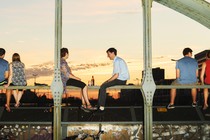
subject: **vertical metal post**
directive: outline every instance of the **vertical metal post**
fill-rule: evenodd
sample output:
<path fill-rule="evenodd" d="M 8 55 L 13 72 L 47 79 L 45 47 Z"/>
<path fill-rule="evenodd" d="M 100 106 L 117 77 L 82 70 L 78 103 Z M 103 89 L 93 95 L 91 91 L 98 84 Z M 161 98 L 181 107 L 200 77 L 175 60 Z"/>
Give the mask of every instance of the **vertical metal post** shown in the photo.
<path fill-rule="evenodd" d="M 54 112 L 53 117 L 54 115 L 53 124 L 53 139 L 56 140 L 61 140 L 62 138 L 61 133 L 62 135 L 61 124 L 61 103 L 62 99 L 63 87 L 60 74 L 60 49 L 62 45 L 62 0 L 55 0 L 55 38 L 54 63 L 54 78 L 51 85 L 51 89 L 53 94 L 54 106 Z"/>
<path fill-rule="evenodd" d="M 152 73 L 152 54 L 151 35 L 151 14 L 152 0 L 142 0 L 143 12 L 143 23 L 144 35 L 143 33 L 144 39 L 143 51 L 144 65 L 144 70 L 142 86 L 142 90 L 144 101 L 144 139 L 147 140 L 152 140 L 152 122 L 153 124 L 152 109 L 153 97 L 155 92 L 156 86 L 154 82 L 153 76 Z"/>

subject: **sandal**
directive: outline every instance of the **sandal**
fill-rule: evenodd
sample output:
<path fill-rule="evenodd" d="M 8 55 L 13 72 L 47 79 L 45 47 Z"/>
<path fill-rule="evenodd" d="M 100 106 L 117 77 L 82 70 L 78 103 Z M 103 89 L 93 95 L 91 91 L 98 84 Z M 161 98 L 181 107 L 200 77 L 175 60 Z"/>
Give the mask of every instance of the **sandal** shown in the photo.
<path fill-rule="evenodd" d="M 18 108 L 20 105 L 20 103 L 21 102 L 17 103 L 13 106 L 16 108 Z"/>
<path fill-rule="evenodd" d="M 86 104 L 82 104 L 80 108 L 81 109 L 85 112 L 87 112 L 87 113 L 91 111 L 89 109 L 88 111 Z"/>
<path fill-rule="evenodd" d="M 208 106 L 206 103 L 203 108 L 203 110 L 205 110 L 209 107 Z"/>
<path fill-rule="evenodd" d="M 94 111 L 98 109 L 97 107 L 94 107 L 90 104 L 86 106 L 86 110 L 87 109 L 91 111 Z"/>
<path fill-rule="evenodd" d="M 7 112 L 10 112 L 11 111 L 9 106 L 6 104 L 5 103 L 5 108 Z"/>

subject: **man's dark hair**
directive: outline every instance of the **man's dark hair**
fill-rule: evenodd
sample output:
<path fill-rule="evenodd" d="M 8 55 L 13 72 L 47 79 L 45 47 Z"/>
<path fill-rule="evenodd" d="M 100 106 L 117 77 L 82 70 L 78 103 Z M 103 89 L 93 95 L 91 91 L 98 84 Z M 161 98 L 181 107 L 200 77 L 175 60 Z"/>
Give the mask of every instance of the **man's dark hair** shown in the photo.
<path fill-rule="evenodd" d="M 0 49 L 0 56 L 4 55 L 6 53 L 5 49 L 1 48 Z"/>
<path fill-rule="evenodd" d="M 117 50 L 114 48 L 109 48 L 106 52 L 108 53 L 109 52 L 113 53 L 113 51 L 116 56 L 117 54 Z"/>
<path fill-rule="evenodd" d="M 67 48 L 61 48 L 60 52 L 61 58 L 65 56 L 67 52 L 67 55 L 69 53 Z"/>
<path fill-rule="evenodd" d="M 193 52 L 192 49 L 189 48 L 185 48 L 183 51 L 183 55 L 185 56 L 186 55 L 190 52 L 191 54 Z"/>

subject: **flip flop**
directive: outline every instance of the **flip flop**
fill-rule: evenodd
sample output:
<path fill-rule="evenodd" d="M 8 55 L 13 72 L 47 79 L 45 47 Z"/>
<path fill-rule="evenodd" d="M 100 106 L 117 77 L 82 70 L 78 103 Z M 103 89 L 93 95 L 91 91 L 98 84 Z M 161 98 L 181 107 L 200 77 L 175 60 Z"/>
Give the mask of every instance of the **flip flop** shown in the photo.
<path fill-rule="evenodd" d="M 20 105 L 20 103 L 17 103 L 13 106 L 16 108 L 18 108 Z"/>
<path fill-rule="evenodd" d="M 85 112 L 89 113 L 91 111 L 86 108 L 86 105 L 81 105 L 80 109 L 84 111 Z"/>
<path fill-rule="evenodd" d="M 5 108 L 7 112 L 10 112 L 11 111 L 9 106 L 6 104 L 5 103 Z"/>
<path fill-rule="evenodd" d="M 203 110 L 206 110 L 208 107 L 208 105 L 204 105 Z"/>
<path fill-rule="evenodd" d="M 87 110 L 94 111 L 98 109 L 98 107 L 94 107 L 90 104 L 91 105 L 87 105 L 86 108 Z"/>

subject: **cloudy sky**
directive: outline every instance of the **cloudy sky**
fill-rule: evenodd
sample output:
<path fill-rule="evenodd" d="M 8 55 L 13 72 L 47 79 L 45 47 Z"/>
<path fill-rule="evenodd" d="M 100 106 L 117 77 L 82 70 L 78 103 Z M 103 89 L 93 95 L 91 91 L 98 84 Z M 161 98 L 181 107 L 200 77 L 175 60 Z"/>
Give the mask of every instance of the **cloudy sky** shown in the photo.
<path fill-rule="evenodd" d="M 96 84 L 100 85 L 102 81 L 106 80 L 111 76 L 112 70 L 112 62 L 106 57 L 106 50 L 110 47 L 115 47 L 118 51 L 118 55 L 124 59 L 128 64 L 130 72 L 131 78 L 129 82 L 134 83 L 138 83 L 137 79 L 141 79 L 141 72 L 143 68 L 142 64 L 143 60 L 143 22 L 141 1 L 137 0 L 63 0 L 63 47 L 67 47 L 70 52 L 70 56 L 68 60 L 69 64 L 72 68 L 74 74 L 81 78 L 86 84 L 93 74 L 96 80 Z M 19 53 L 23 62 L 25 63 L 26 67 L 27 76 L 29 84 L 34 82 L 33 74 L 38 74 L 36 81 L 42 83 L 51 83 L 53 71 L 54 51 L 54 34 L 55 12 L 55 0 L 0 0 L 0 47 L 5 48 L 7 52 L 5 58 L 11 63 L 11 57 L 14 52 Z M 153 67 L 160 67 L 165 69 L 165 78 L 175 78 L 175 73 L 174 69 L 175 65 L 171 59 L 179 59 L 182 55 L 182 49 L 186 47 L 192 47 L 194 54 L 210 48 L 210 30 L 189 18 L 179 13 L 157 3 L 153 1 L 152 12 L 152 36 L 153 58 Z"/>

